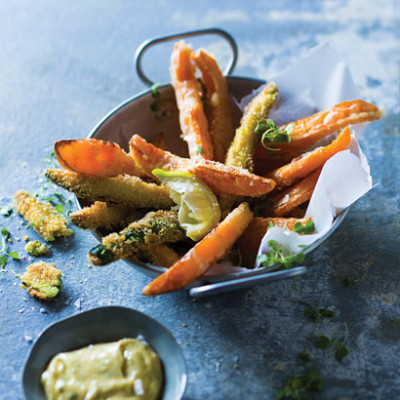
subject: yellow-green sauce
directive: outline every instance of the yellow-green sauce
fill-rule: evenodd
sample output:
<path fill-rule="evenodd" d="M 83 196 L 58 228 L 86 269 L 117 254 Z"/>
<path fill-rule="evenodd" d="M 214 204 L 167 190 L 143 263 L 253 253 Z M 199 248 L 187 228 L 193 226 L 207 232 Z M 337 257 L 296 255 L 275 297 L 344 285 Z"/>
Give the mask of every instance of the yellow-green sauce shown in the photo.
<path fill-rule="evenodd" d="M 162 386 L 162 371 L 160 359 L 146 342 L 136 339 L 124 339 L 116 342 L 92 345 L 81 349 L 56 355 L 50 362 L 46 370 L 42 375 L 42 383 L 48 400 L 154 400 L 158 399 Z"/>

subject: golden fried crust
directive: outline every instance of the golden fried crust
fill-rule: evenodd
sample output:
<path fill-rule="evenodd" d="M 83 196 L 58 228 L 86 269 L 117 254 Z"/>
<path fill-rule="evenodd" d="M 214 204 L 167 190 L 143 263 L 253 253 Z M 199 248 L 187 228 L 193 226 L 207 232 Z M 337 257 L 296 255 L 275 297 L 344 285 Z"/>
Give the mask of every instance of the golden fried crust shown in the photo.
<path fill-rule="evenodd" d="M 153 245 L 168 242 L 176 242 L 185 239 L 186 233 L 181 227 L 178 220 L 178 216 L 176 211 L 167 211 L 159 210 L 159 211 L 147 213 L 143 218 L 129 225 L 119 233 L 112 233 L 102 239 L 102 244 L 90 250 L 88 257 L 90 262 L 96 265 L 104 265 L 116 260 L 134 255 L 136 256 L 138 251 L 144 246 Z"/>
<path fill-rule="evenodd" d="M 56 237 L 67 237 L 73 234 L 73 230 L 67 228 L 67 220 L 49 203 L 46 204 L 39 201 L 34 196 L 30 196 L 27 192 L 21 190 L 14 193 L 14 207 L 17 212 L 22 215 L 29 224 L 43 238 L 48 241 L 54 241 Z"/>
<path fill-rule="evenodd" d="M 246 108 L 239 127 L 236 131 L 235 136 L 226 156 L 225 164 L 228 166 L 232 166 L 253 170 L 252 160 L 255 147 L 258 136 L 255 132 L 255 128 L 261 121 L 267 117 L 272 107 L 275 103 L 278 93 L 277 85 L 273 82 L 269 82 L 265 87 L 249 104 Z"/>
<path fill-rule="evenodd" d="M 62 286 L 61 279 L 61 271 L 56 268 L 54 264 L 47 264 L 41 261 L 40 261 L 27 267 L 26 272 L 21 277 L 22 282 L 21 287 L 27 290 L 32 297 L 37 297 L 41 299 L 50 299 L 56 296 L 59 292 Z"/>
<path fill-rule="evenodd" d="M 206 97 L 209 108 L 209 130 L 214 146 L 215 160 L 224 163 L 226 151 L 233 138 L 234 131 L 232 121 L 231 105 L 228 90 L 227 82 L 215 59 L 203 49 L 192 52 L 192 59 L 200 70 L 203 82 L 207 90 Z"/>
<path fill-rule="evenodd" d="M 131 139 L 130 144 L 132 153 L 140 161 L 140 165 L 149 173 L 155 168 L 161 168 L 167 170 L 181 170 L 189 172 L 195 175 L 202 180 L 217 194 L 231 194 L 255 197 L 268 193 L 273 190 L 275 186 L 275 182 L 270 179 L 257 176 L 241 168 L 229 166 L 216 162 L 199 158 L 192 160 L 182 158 L 157 148 L 138 135 L 134 135 Z"/>
<path fill-rule="evenodd" d="M 45 175 L 56 184 L 76 194 L 78 198 L 83 198 L 92 201 L 100 200 L 128 205 L 133 208 L 166 208 L 175 204 L 169 196 L 168 188 L 158 185 L 144 182 L 140 178 L 126 175 L 120 175 L 116 177 L 108 178 L 93 178 L 67 171 L 56 169 L 47 169 Z"/>
<path fill-rule="evenodd" d="M 144 246 L 140 251 L 140 255 L 144 257 L 146 261 L 154 265 L 167 268 L 171 267 L 174 264 L 180 259 L 180 256 L 172 249 L 165 244 L 158 244 L 160 245 Z"/>
<path fill-rule="evenodd" d="M 219 163 L 206 160 L 196 160 L 193 167 L 189 168 L 188 170 L 206 183 L 215 194 L 229 194 L 242 196 L 257 197 L 269 193 L 275 188 L 275 184 L 274 180 L 257 176 L 243 169 L 234 167 L 229 167 Z"/>
<path fill-rule="evenodd" d="M 212 160 L 214 152 L 212 140 L 208 128 L 208 122 L 204 112 L 202 101 L 200 95 L 201 91 L 201 87 L 195 76 L 196 69 L 191 60 L 191 47 L 187 45 L 183 40 L 175 44 L 173 52 L 171 56 L 171 65 L 170 72 L 172 84 L 175 90 L 176 100 L 179 111 L 180 126 L 182 131 L 182 137 L 188 144 L 189 153 L 191 158 L 197 158 L 199 157 Z"/>
<path fill-rule="evenodd" d="M 120 205 L 109 205 L 104 202 L 96 201 L 93 205 L 74 212 L 69 215 L 72 223 L 81 228 L 93 230 L 102 229 L 109 231 L 116 229 L 120 229 L 132 222 L 141 218 L 145 215 L 146 211 L 134 209 L 128 206 Z"/>

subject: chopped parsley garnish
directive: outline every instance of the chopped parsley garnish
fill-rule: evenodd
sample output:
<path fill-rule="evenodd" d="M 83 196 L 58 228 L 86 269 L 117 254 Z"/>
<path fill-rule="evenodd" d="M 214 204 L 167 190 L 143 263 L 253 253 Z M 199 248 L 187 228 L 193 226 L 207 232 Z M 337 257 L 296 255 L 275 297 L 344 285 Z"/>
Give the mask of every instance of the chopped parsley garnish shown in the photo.
<path fill-rule="evenodd" d="M 267 214 L 268 210 L 272 207 L 274 203 L 270 200 L 267 197 L 267 195 L 263 195 L 258 198 L 249 198 L 248 202 L 249 202 L 250 207 L 255 217 L 265 217 Z"/>
<path fill-rule="evenodd" d="M 313 222 L 309 220 L 307 220 L 304 225 L 300 222 L 297 222 L 294 227 L 294 231 L 300 234 L 304 233 L 305 234 L 310 234 L 314 232 L 315 231 L 315 227 Z"/>
<path fill-rule="evenodd" d="M 325 308 L 320 308 L 318 309 L 305 302 L 302 302 L 307 306 L 304 310 L 304 315 L 309 318 L 313 320 L 316 320 L 318 324 L 319 324 L 322 318 L 332 318 L 335 316 L 335 312 L 332 310 Z"/>
<path fill-rule="evenodd" d="M 154 114 L 155 119 L 159 121 L 163 121 L 172 115 L 172 109 L 164 107 L 164 105 L 169 103 L 173 105 L 173 101 L 169 99 L 161 98 L 160 85 L 159 83 L 156 83 L 151 86 L 151 95 L 155 100 L 150 105 L 150 109 Z"/>
<path fill-rule="evenodd" d="M 204 151 L 201 145 L 199 145 L 197 150 L 197 154 L 200 155 L 201 155 L 205 152 Z"/>
<path fill-rule="evenodd" d="M 262 266 L 266 267 L 270 267 L 276 265 L 281 265 L 285 268 L 292 268 L 294 263 L 299 264 L 304 262 L 305 256 L 302 252 L 294 254 L 287 249 L 285 247 L 274 240 L 270 240 L 267 244 L 272 249 L 266 254 L 262 254 L 258 256 L 257 260 Z"/>
<path fill-rule="evenodd" d="M 261 134 L 261 145 L 272 152 L 278 151 L 281 149 L 276 147 L 270 147 L 277 145 L 286 143 L 290 143 L 290 134 L 292 126 L 290 125 L 284 130 L 280 129 L 274 122 L 272 119 L 266 119 L 266 120 L 258 124 L 255 129 L 255 133 Z"/>
<path fill-rule="evenodd" d="M 1 230 L 1 238 L 0 259 L 0 271 L 5 268 L 8 263 L 8 259 L 9 257 L 15 260 L 19 260 L 19 254 L 15 251 L 7 252 L 7 245 L 6 240 L 10 237 L 10 233 L 7 228 L 3 227 Z"/>
<path fill-rule="evenodd" d="M 324 385 L 324 381 L 323 377 L 319 374 L 318 370 L 314 367 L 308 366 L 302 375 L 297 375 L 293 374 L 289 377 L 285 379 L 285 385 L 281 391 L 277 393 L 277 399 L 285 399 L 302 400 L 311 399 L 310 393 L 314 393 L 321 392 Z"/>

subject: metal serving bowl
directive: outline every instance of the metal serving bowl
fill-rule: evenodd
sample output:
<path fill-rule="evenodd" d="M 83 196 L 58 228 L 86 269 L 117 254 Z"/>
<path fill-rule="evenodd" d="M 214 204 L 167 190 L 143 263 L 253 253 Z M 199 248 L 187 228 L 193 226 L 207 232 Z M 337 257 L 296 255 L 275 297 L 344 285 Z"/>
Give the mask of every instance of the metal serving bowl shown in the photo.
<path fill-rule="evenodd" d="M 178 155 L 188 158 L 187 145 L 180 137 L 179 115 L 175 100 L 174 89 L 170 84 L 160 85 L 158 89 L 160 97 L 156 98 L 151 89 L 146 90 L 123 102 L 102 119 L 87 137 L 113 141 L 129 152 L 129 139 L 135 134 L 139 134 L 145 139 L 150 141 L 160 133 L 164 135 L 168 148 Z M 238 52 L 235 40 L 226 32 L 219 29 L 207 29 L 205 30 L 189 32 L 152 39 L 145 42 L 139 47 L 136 53 L 136 70 L 141 80 L 150 87 L 153 83 L 143 72 L 141 63 L 144 53 L 150 47 L 161 42 L 199 35 L 208 34 L 214 34 L 219 35 L 226 39 L 231 47 L 233 56 L 225 71 L 229 90 L 231 97 L 234 126 L 238 126 L 242 115 L 242 111 L 236 102 L 265 83 L 263 80 L 244 77 L 229 76 L 235 66 Z M 304 250 L 305 254 L 311 252 L 326 240 L 337 228 L 346 216 L 348 209 L 346 209 L 336 218 L 330 230 L 322 237 Z M 145 274 L 155 278 L 166 269 L 142 262 L 141 261 L 126 261 Z M 228 275 L 215 277 L 205 277 L 196 282 L 195 286 L 211 282 L 219 282 L 233 278 L 247 276 L 250 272 L 242 272 Z"/>

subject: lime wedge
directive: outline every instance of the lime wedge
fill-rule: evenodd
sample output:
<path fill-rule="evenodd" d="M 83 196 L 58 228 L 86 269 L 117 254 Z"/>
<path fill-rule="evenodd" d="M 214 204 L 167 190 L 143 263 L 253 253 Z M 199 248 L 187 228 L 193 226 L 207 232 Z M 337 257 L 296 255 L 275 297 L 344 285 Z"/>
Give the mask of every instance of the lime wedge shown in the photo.
<path fill-rule="evenodd" d="M 197 241 L 201 239 L 217 225 L 221 216 L 221 210 L 217 198 L 208 186 L 198 178 L 188 172 L 180 171 L 166 171 L 162 169 L 154 169 L 152 172 L 164 185 L 168 186 L 171 198 L 179 205 L 178 218 L 180 224 L 186 231 L 187 236 L 193 240 Z"/>

